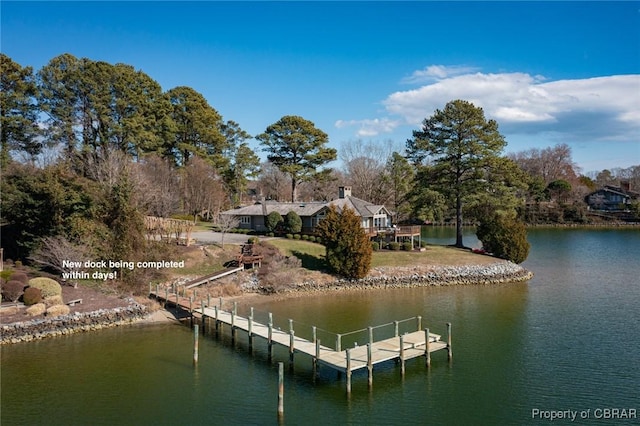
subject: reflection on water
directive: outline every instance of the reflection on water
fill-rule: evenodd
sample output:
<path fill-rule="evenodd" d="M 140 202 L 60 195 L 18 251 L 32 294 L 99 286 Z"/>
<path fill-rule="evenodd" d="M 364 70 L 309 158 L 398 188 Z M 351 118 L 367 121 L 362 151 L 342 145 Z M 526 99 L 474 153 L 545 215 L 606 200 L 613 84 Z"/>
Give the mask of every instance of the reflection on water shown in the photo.
<path fill-rule="evenodd" d="M 445 352 L 434 353 L 431 370 L 426 370 L 422 358 L 409 361 L 404 379 L 393 361 L 375 368 L 373 388 L 368 391 L 366 370 L 354 374 L 351 399 L 345 397 L 345 379 L 324 368 L 315 382 L 311 373 L 311 360 L 297 354 L 295 368 L 285 374 L 285 424 L 522 424 L 531 422 L 531 409 L 592 409 L 606 407 L 636 408 L 640 391 L 639 348 L 640 322 L 634 305 L 640 296 L 638 255 L 640 232 L 636 230 L 535 230 L 530 232 L 531 254 L 524 266 L 537 274 L 530 282 L 492 286 L 358 291 L 323 294 L 255 305 L 256 312 L 270 312 L 286 327 L 291 317 L 300 331 L 313 325 L 336 334 L 421 315 L 425 327 L 445 336 L 445 322 L 453 322 L 453 363 L 448 365 Z M 198 366 L 192 366 L 193 334 L 187 327 L 172 325 L 126 327 L 2 347 L 2 425 L 33 424 L 168 424 L 277 424 L 277 362 L 289 360 L 285 348 L 278 348 L 269 362 L 265 343 L 257 338 L 251 351 L 242 333 L 233 345 L 228 334 L 218 339 L 208 335 L 200 339 Z M 429 243 L 453 237 L 454 228 L 433 228 Z M 465 244 L 472 245 L 472 236 L 465 237 Z"/>

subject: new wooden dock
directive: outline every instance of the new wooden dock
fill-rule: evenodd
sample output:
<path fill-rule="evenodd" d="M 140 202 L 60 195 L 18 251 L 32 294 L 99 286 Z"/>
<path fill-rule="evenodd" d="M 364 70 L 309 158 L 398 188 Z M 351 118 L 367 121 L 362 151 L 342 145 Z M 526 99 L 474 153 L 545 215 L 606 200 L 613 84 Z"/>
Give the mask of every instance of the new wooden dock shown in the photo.
<path fill-rule="evenodd" d="M 312 326 L 310 339 L 296 336 L 293 325 L 293 320 L 289 320 L 289 330 L 284 330 L 274 325 L 272 314 L 268 314 L 267 321 L 259 322 L 254 319 L 254 309 L 250 308 L 249 316 L 237 315 L 237 304 L 229 311 L 222 310 L 222 300 L 217 306 L 211 306 L 211 300 L 194 303 L 192 298 L 181 297 L 177 294 L 160 294 L 157 290 L 149 294 L 164 304 L 169 303 L 190 312 L 192 316 L 200 317 L 204 332 L 207 322 L 214 321 L 216 331 L 225 326 L 230 327 L 233 340 L 238 329 L 246 333 L 251 347 L 256 336 L 267 341 L 270 358 L 273 344 L 288 348 L 289 354 L 289 363 L 293 365 L 295 353 L 302 353 L 312 358 L 315 376 L 318 367 L 325 366 L 347 375 L 347 392 L 351 392 L 351 376 L 354 371 L 367 368 L 370 386 L 373 379 L 373 367 L 378 364 L 393 360 L 398 361 L 404 374 L 406 360 L 424 356 L 426 361 L 426 365 L 430 367 L 431 353 L 446 349 L 450 361 L 452 357 L 451 342 L 451 324 L 447 323 L 447 340 L 442 342 L 441 335 L 430 333 L 428 328 L 422 329 L 422 317 L 415 317 L 348 333 L 330 333 L 334 339 L 330 342 L 322 342 L 318 336 L 320 329 Z M 354 348 L 342 349 L 343 342 L 347 336 L 358 332 L 366 340 L 366 344 L 360 345 L 354 342 Z M 379 339 L 374 339 L 374 332 L 386 327 L 392 336 Z"/>

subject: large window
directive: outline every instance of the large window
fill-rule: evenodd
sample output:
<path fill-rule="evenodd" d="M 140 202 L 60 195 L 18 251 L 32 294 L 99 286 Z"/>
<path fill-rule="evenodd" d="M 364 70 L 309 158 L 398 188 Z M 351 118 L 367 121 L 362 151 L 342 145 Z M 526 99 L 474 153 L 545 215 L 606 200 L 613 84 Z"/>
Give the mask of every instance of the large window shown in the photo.
<path fill-rule="evenodd" d="M 240 216 L 240 224 L 245 225 L 250 225 L 251 223 L 251 216 Z"/>

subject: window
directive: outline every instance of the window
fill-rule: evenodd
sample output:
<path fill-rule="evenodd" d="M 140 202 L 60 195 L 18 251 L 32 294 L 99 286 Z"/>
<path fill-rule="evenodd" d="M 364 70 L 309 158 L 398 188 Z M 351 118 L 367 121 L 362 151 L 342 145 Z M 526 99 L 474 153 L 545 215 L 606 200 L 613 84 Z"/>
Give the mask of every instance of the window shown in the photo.
<path fill-rule="evenodd" d="M 251 223 L 251 217 L 249 216 L 241 216 L 240 219 L 240 223 L 244 225 L 250 225 Z"/>

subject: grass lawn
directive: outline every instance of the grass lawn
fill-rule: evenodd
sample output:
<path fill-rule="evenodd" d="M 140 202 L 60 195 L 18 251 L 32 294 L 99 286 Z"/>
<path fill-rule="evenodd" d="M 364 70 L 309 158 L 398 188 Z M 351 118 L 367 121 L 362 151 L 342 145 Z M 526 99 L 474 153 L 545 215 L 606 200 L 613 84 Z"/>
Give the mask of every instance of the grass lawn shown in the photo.
<path fill-rule="evenodd" d="M 397 267 L 418 265 L 458 265 L 494 263 L 497 259 L 492 257 L 473 253 L 468 250 L 438 245 L 428 245 L 425 251 L 421 252 L 414 251 L 410 252 L 404 251 L 377 251 L 373 253 L 371 267 Z M 300 240 L 282 239 L 273 239 L 268 242 L 277 247 L 287 256 L 295 256 L 301 259 L 305 268 L 322 271 L 325 249 L 323 245 Z"/>

